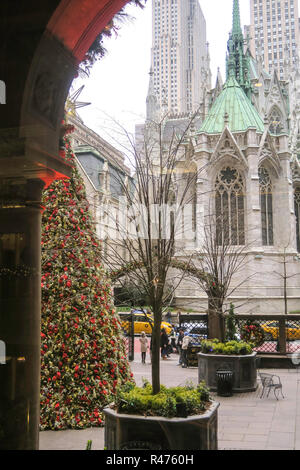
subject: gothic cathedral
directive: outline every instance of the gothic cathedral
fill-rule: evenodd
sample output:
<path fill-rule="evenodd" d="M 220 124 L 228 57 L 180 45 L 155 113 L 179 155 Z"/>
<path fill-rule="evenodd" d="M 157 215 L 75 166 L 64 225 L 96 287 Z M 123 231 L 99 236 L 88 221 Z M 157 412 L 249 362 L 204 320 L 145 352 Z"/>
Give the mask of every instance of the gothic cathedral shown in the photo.
<path fill-rule="evenodd" d="M 194 205 L 192 226 L 194 230 L 192 239 L 179 241 L 176 253 L 178 260 L 199 255 L 205 248 L 205 229 L 213 216 L 215 236 L 222 243 L 226 243 L 239 252 L 243 258 L 243 265 L 238 274 L 232 277 L 233 293 L 227 302 L 233 302 L 238 313 L 285 314 L 284 297 L 287 297 L 288 312 L 300 311 L 300 79 L 299 64 L 285 64 L 287 80 L 279 80 L 275 71 L 271 75 L 264 70 L 262 60 L 253 57 L 242 32 L 238 0 L 234 0 L 233 13 L 233 26 L 227 45 L 226 68 L 226 80 L 223 85 L 219 72 L 214 89 L 209 89 L 207 81 L 203 85 L 203 99 L 184 140 L 184 146 L 178 166 L 182 166 L 183 160 L 188 160 L 190 171 L 196 172 L 190 199 Z M 137 127 L 137 145 L 151 126 L 151 122 L 160 119 L 163 124 L 163 136 L 167 144 L 171 129 L 182 130 L 191 115 L 171 115 L 159 109 L 151 77 L 147 102 L 147 119 L 144 125 Z M 185 280 L 176 291 L 175 306 L 204 311 L 207 307 L 207 297 L 192 282 Z"/>

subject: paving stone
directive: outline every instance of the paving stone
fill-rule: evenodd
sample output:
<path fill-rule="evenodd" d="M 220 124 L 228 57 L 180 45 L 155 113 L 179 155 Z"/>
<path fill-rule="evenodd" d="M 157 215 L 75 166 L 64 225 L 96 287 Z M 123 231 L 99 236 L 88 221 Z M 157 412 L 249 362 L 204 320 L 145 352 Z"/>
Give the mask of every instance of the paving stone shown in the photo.
<path fill-rule="evenodd" d="M 294 433 L 295 429 L 295 422 L 294 420 L 290 420 L 287 422 L 286 422 L 283 420 L 279 421 L 281 422 L 272 422 L 271 427 L 271 432 L 287 432 Z"/>
<path fill-rule="evenodd" d="M 266 446 L 266 443 L 260 441 L 252 442 L 238 441 L 236 442 L 226 441 L 226 444 L 223 444 L 224 448 L 226 447 L 229 450 L 265 450 Z M 221 446 L 222 445 L 218 446 L 221 447 Z"/>
<path fill-rule="evenodd" d="M 268 439 L 268 434 L 264 435 L 258 433 L 258 435 L 254 434 L 252 434 L 248 433 L 244 435 L 244 441 L 247 442 L 258 442 L 258 441 L 262 443 L 267 443 Z"/>
<path fill-rule="evenodd" d="M 240 441 L 241 439 L 241 433 L 237 433 L 223 432 L 219 432 L 218 437 L 218 438 L 221 442 L 223 440 L 230 441 Z"/>
<path fill-rule="evenodd" d="M 269 436 L 268 445 L 275 445 L 279 446 L 294 447 L 295 437 L 294 433 L 290 432 L 276 432 L 270 431 Z"/>
<path fill-rule="evenodd" d="M 222 425 L 224 426 L 219 426 L 219 431 L 223 433 L 224 434 L 228 433 L 229 434 L 235 434 L 239 432 L 242 434 L 246 433 L 248 429 L 248 425 L 246 423 L 245 425 L 241 425 L 235 426 L 236 427 L 229 425 L 231 426 Z"/>
<path fill-rule="evenodd" d="M 286 446 L 284 447 L 270 445 L 266 445 L 265 450 L 281 450 L 285 451 L 290 450 L 295 450 L 295 448 L 293 446 L 291 447 Z"/>

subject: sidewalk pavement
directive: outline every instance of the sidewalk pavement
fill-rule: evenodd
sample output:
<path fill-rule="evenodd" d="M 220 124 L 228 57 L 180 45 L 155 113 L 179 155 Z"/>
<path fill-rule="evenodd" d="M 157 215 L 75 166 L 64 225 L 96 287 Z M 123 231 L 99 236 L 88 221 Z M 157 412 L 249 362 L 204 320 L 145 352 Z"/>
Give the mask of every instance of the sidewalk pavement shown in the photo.
<path fill-rule="evenodd" d="M 278 402 L 271 390 L 269 397 L 260 398 L 261 386 L 254 392 L 239 394 L 235 394 L 231 397 L 220 397 L 213 393 L 212 395 L 220 404 L 218 415 L 218 444 L 219 450 L 300 450 L 300 369 L 288 369 L 272 370 L 268 369 L 267 372 L 279 375 L 283 386 L 284 399 L 279 396 Z M 92 449 L 97 450 L 104 449 L 104 428 L 90 428 L 83 430 L 46 431 L 40 432 L 40 450 L 77 450 L 84 449 L 88 440 L 92 440 Z M 178 356 L 173 354 L 170 359 L 160 362 L 161 368 L 161 384 L 168 386 L 183 385 L 187 380 L 197 384 L 198 379 L 198 369 L 194 367 L 184 369 L 178 365 Z M 145 365 L 141 363 L 139 358 L 130 364 L 137 384 L 142 386 L 143 378 L 151 381 L 151 365 L 148 360 Z"/>

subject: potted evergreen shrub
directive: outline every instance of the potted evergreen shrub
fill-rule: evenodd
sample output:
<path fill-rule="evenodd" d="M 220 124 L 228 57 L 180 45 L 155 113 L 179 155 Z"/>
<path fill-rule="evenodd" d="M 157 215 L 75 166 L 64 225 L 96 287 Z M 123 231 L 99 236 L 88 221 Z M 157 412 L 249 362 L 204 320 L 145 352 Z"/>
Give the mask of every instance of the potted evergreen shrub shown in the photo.
<path fill-rule="evenodd" d="M 162 385 L 159 393 L 154 395 L 151 384 L 146 382 L 143 387 L 137 387 L 132 384 L 122 387 L 117 395 L 116 401 L 111 406 L 104 409 L 105 419 L 105 447 L 109 450 L 119 449 L 124 450 L 134 449 L 167 450 L 217 450 L 217 411 L 219 403 L 212 401 L 207 387 L 202 382 L 198 386 L 188 385 L 179 387 L 167 388 Z"/>
<path fill-rule="evenodd" d="M 217 391 L 217 372 L 221 370 L 229 371 L 233 371 L 233 384 L 232 391 L 240 393 L 245 392 L 255 391 L 257 387 L 256 354 L 251 343 L 233 340 L 223 343 L 216 339 L 203 341 L 201 344 L 201 351 L 198 355 L 198 378 L 199 382 L 204 380 L 211 391 Z"/>

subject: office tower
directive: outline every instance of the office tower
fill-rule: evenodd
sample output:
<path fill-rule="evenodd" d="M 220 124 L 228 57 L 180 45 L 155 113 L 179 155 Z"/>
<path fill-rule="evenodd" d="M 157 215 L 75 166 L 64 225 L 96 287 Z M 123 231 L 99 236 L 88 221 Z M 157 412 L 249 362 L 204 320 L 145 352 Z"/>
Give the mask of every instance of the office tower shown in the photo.
<path fill-rule="evenodd" d="M 151 58 L 153 78 L 153 84 L 160 108 L 177 113 L 194 111 L 198 108 L 202 100 L 203 83 L 210 83 L 209 57 L 206 39 L 206 23 L 198 0 L 152 0 L 152 43 Z"/>
<path fill-rule="evenodd" d="M 276 69 L 279 79 L 286 79 L 289 66 L 295 64 L 298 56 L 299 34 L 298 0 L 250 0 L 251 16 L 251 50 L 254 56 L 262 57 L 265 69 L 270 72 Z"/>

